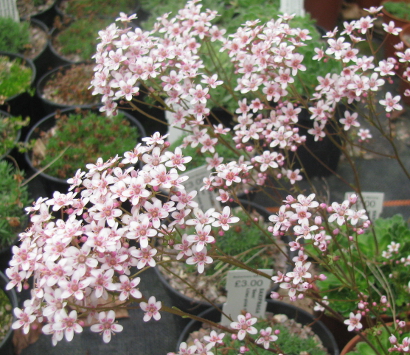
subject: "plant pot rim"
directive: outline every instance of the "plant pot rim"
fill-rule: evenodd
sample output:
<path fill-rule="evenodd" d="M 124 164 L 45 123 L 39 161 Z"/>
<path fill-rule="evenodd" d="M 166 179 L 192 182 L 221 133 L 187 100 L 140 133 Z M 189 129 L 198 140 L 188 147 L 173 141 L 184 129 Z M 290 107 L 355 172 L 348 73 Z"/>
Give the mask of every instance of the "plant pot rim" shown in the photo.
<path fill-rule="evenodd" d="M 389 0 L 385 0 L 380 4 L 383 6 L 382 11 L 384 15 L 392 18 L 395 22 L 399 22 L 410 23 L 410 20 L 405 20 L 407 19 L 400 18 L 392 14 L 385 9 L 384 4 L 384 3 L 389 2 L 409 2 L 407 1 L 399 1 Z"/>
<path fill-rule="evenodd" d="M 31 69 L 31 75 L 30 86 L 33 86 L 35 80 L 36 74 L 36 68 L 32 60 L 18 53 L 14 53 L 5 51 L 0 51 L 0 56 L 7 56 L 12 59 L 14 59 L 18 58 L 22 60 L 22 64 Z M 9 97 L 4 101 L 6 102 L 12 100 L 23 93 L 25 92 L 23 90 L 23 92 L 15 94 L 15 95 Z"/>
<path fill-rule="evenodd" d="M 103 105 L 84 105 L 82 106 L 72 106 L 63 110 L 49 114 L 36 123 L 30 130 L 26 136 L 25 143 L 28 144 L 34 132 L 45 122 L 54 117 L 57 113 L 64 114 L 77 109 L 86 110 L 92 110 L 97 111 L 101 114 L 105 114 L 98 111 L 98 108 Z M 44 172 L 40 172 L 40 170 L 33 165 L 31 158 L 31 151 L 23 153 L 25 160 L 31 169 L 37 174 L 41 176 L 45 179 L 49 180 L 55 183 L 69 186 L 66 180 L 61 179 L 47 174 Z M 136 143 L 140 142 L 142 138 L 146 136 L 145 130 L 140 122 L 135 118 L 131 115 L 125 111 L 119 109 L 119 113 L 124 114 L 125 118 L 138 128 L 139 137 Z M 71 176 L 66 178 L 68 179 L 72 177 Z"/>
<path fill-rule="evenodd" d="M 46 34 L 47 40 L 44 46 L 35 57 L 30 60 L 34 61 L 37 60 L 45 51 L 48 45 L 49 37 L 49 31 L 46 25 L 40 20 L 34 18 L 30 18 L 30 25 L 33 25 L 39 28 Z"/>
<path fill-rule="evenodd" d="M 181 299 L 188 305 L 192 305 L 191 309 L 200 308 L 205 308 L 211 306 L 210 303 L 203 300 L 198 300 L 194 298 L 189 297 L 172 287 L 168 281 L 164 276 L 157 266 L 154 269 L 154 270 L 161 282 L 172 295 Z M 284 234 L 282 237 L 282 241 L 286 244 L 287 252 L 290 259 L 291 259 L 297 255 L 297 251 L 291 251 L 288 243 L 291 241 L 290 235 Z M 240 199 L 240 202 L 263 211 L 267 216 L 272 214 L 265 209 L 265 207 L 254 202 Z M 279 289 L 279 284 L 274 284 L 272 288 L 268 291 L 269 293 L 275 291 Z M 292 271 L 292 265 L 288 263 L 285 273 Z M 222 307 L 222 304 L 215 304 L 220 308 Z"/>
<path fill-rule="evenodd" d="M 55 1 L 51 1 L 49 6 L 43 10 L 31 14 L 26 17 L 21 18 L 25 20 L 31 18 L 34 16 L 38 16 L 42 15 L 46 12 L 50 10 L 57 2 L 57 1 L 61 1 L 59 0 L 53 0 Z"/>
<path fill-rule="evenodd" d="M 75 61 L 71 60 L 57 51 L 53 44 L 53 37 L 58 35 L 61 30 L 55 27 L 53 27 L 49 32 L 48 41 L 48 45 L 50 49 L 54 56 L 59 57 L 62 61 L 67 63 L 61 66 L 65 66 L 67 65 L 67 66 L 75 64 L 92 64 L 94 63 L 91 59 L 87 60 L 83 60 Z M 70 22 L 67 26 L 67 27 L 62 28 L 65 29 L 70 26 L 72 22 Z"/>
<path fill-rule="evenodd" d="M 36 85 L 36 95 L 39 99 L 43 101 L 49 105 L 57 109 L 66 109 L 75 107 L 94 106 L 101 106 L 99 102 L 97 103 L 91 104 L 75 105 L 59 104 L 46 98 L 42 95 L 43 89 L 45 85 L 52 75 L 56 74 L 60 71 L 64 72 L 74 66 L 83 64 L 87 65 L 91 65 L 93 63 L 82 61 L 80 62 L 75 62 L 61 65 L 45 73 L 38 81 Z"/>
<path fill-rule="evenodd" d="M 360 342 L 362 341 L 362 337 L 361 339 L 360 335 L 355 335 L 345 346 L 342 350 L 341 349 L 340 355 L 345 355 L 351 351 L 353 351 L 354 347 Z M 389 326 L 393 325 L 393 322 L 389 322 L 384 325 Z M 409 322 L 408 324 L 410 324 Z"/>
<path fill-rule="evenodd" d="M 5 290 L 6 285 L 8 284 L 9 280 L 6 275 L 2 272 L 0 270 L 0 286 L 8 296 L 10 300 L 12 306 L 13 322 L 17 319 L 16 318 L 14 312 L 13 313 L 14 308 L 18 307 L 18 301 L 16 292 L 13 288 L 9 290 Z M 5 336 L 1 342 L 0 340 L 0 348 L 1 350 L 8 340 L 12 335 L 13 331 L 13 330 L 10 326 L 10 328 Z"/>
<path fill-rule="evenodd" d="M 274 308 L 280 310 L 275 314 L 285 314 L 290 318 L 289 314 L 292 313 L 309 321 L 304 322 L 304 319 L 296 319 L 296 322 L 300 323 L 303 325 L 309 325 L 313 323 L 311 327 L 315 334 L 319 336 L 320 340 L 323 342 L 325 337 L 329 340 L 327 347 L 323 344 L 328 350 L 331 355 L 339 355 L 339 349 L 333 335 L 327 327 L 319 320 L 315 320 L 315 316 L 302 309 L 291 304 L 283 302 L 277 300 L 267 299 L 267 311 L 272 312 Z M 186 340 L 189 335 L 193 330 L 191 328 L 199 321 L 195 320 L 191 320 L 186 326 L 180 335 L 177 342 L 177 351 L 179 351 L 179 345 Z M 207 319 L 211 315 L 217 315 L 218 310 L 212 307 L 199 314 L 199 317 Z M 323 333 L 322 337 L 318 334 L 319 330 Z"/>
<path fill-rule="evenodd" d="M 405 34 L 409 34 L 410 36 L 410 21 L 409 23 L 402 27 L 402 31 L 399 34 L 400 39 L 409 49 L 410 47 L 410 41 L 406 41 L 404 36 Z"/>

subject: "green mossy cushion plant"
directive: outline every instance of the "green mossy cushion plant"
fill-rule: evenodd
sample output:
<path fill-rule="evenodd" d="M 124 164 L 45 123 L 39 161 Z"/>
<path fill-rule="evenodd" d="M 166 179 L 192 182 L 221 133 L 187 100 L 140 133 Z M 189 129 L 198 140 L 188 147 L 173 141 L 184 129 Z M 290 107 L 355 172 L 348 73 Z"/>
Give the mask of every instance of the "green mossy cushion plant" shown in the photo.
<path fill-rule="evenodd" d="M 106 117 L 101 114 L 92 111 L 84 110 L 78 110 L 77 113 L 63 114 L 59 114 L 55 115 L 56 121 L 55 127 L 49 131 L 40 133 L 41 141 L 38 143 L 33 152 L 33 165 L 38 168 L 45 167 L 52 162 L 64 152 L 62 157 L 50 165 L 45 172 L 49 175 L 65 180 L 74 175 L 78 169 L 84 169 L 86 164 L 95 162 L 100 156 L 104 161 L 113 156 L 113 152 L 123 152 L 133 149 L 137 143 L 139 136 L 138 128 L 131 125 L 124 115 L 120 113 L 116 116 L 110 117 Z"/>
<path fill-rule="evenodd" d="M 33 73 L 31 68 L 27 67 L 19 58 L 14 59 L 10 59 L 8 56 L 0 55 L 0 104 L 3 104 L 6 99 L 29 90 L 31 83 Z"/>
<path fill-rule="evenodd" d="M 0 17 L 0 51 L 6 51 L 16 53 L 24 52 L 25 48 L 26 48 L 30 41 L 29 22 L 17 22 L 10 18 Z"/>
<path fill-rule="evenodd" d="M 5 160 L 1 160 L 0 163 L 0 241 L 0 249 L 1 249 L 11 246 L 17 238 L 17 233 L 22 231 L 27 222 L 27 215 L 25 214 L 24 207 L 29 205 L 29 199 L 27 190 L 27 186 L 22 186 L 22 182 L 24 178 L 22 173 L 14 168 L 12 164 Z"/>
<path fill-rule="evenodd" d="M 107 27 L 112 21 L 111 19 L 105 19 L 93 18 L 90 22 L 90 18 L 82 18 L 77 20 L 76 20 L 67 26 L 63 25 L 60 28 L 56 26 L 56 34 L 52 39 L 53 48 L 62 56 L 74 62 L 83 61 L 90 61 L 95 53 L 95 50 L 97 43 L 98 32 L 103 28 Z"/>

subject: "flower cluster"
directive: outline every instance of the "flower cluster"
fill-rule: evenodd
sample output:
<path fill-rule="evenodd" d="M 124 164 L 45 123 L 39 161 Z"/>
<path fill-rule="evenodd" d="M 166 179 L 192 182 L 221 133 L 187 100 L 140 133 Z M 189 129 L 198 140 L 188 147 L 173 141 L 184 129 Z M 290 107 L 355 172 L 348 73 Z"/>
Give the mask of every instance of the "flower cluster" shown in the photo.
<path fill-rule="evenodd" d="M 115 116 L 118 106 L 125 102 L 142 113 L 146 106 L 156 106 L 172 115 L 172 125 L 187 133 L 181 146 L 171 150 L 167 137 L 157 133 L 145 138 L 134 149 L 107 161 L 99 160 L 68 180 L 70 187 L 66 194 L 55 192 L 52 198 L 40 198 L 27 211 L 30 216 L 31 226 L 20 235 L 21 245 L 13 247 L 13 258 L 7 271 L 10 282 L 7 287 L 21 290 L 32 276 L 35 284 L 31 299 L 14 312 L 19 320 L 12 325 L 27 332 L 35 318 L 45 322 L 44 333 L 51 334 L 54 345 L 64 337 L 70 342 L 75 333 L 82 332 L 84 323 L 92 324 L 91 331 L 102 333 L 104 343 L 123 328 L 115 322 L 115 309 L 139 303 L 145 321 L 160 320 L 162 311 L 170 310 L 153 296 L 145 296 L 138 288 L 145 269 L 170 262 L 164 255 L 173 253 L 178 261 L 194 266 L 199 274 L 216 260 L 242 266 L 241 262 L 217 252 L 216 241 L 239 222 L 228 203 L 238 202 L 238 193 L 249 186 L 271 198 L 273 204 L 280 205 L 278 212 L 269 217 L 271 224 L 264 232 L 274 241 L 286 234 L 292 238 L 288 248 L 297 255 L 288 258 L 291 270 L 277 273 L 270 279 L 284 289 L 292 302 L 310 296 L 316 303 L 315 309 L 330 309 L 334 300 L 315 289 L 332 273 L 342 284 L 341 289 L 351 287 L 355 291 L 355 311 L 347 317 L 339 316 L 350 331 L 362 331 L 362 318 L 381 314 L 393 302 L 389 286 L 379 272 L 381 268 L 369 254 L 364 254 L 362 238 L 372 225 L 365 209 L 354 208 L 361 195 L 360 190 L 341 203 L 329 201 L 318 194 L 304 194 L 298 184 L 308 172 L 298 152 L 304 148 L 309 152 L 308 137 L 318 144 L 325 140 L 349 157 L 350 147 L 363 146 L 372 136 L 368 128 L 361 128 L 370 121 L 392 145 L 391 132 L 384 132 L 379 117 L 390 117 L 391 113 L 402 109 L 399 96 L 384 92 L 385 84 L 391 82 L 398 64 L 407 66 L 410 61 L 408 50 L 398 53 L 398 60 L 391 58 L 377 62 L 374 56 L 362 56 L 355 45 L 370 37 L 380 8 L 371 8 L 367 17 L 344 24 L 343 30 L 329 32 L 311 55 L 313 61 L 337 64 L 336 68 L 314 83 L 313 94 L 297 85 L 300 73 L 309 70 L 300 51 L 312 39 L 308 30 L 292 26 L 293 15 L 283 15 L 266 23 L 247 21 L 231 35 L 211 23 L 218 16 L 214 10 L 203 11 L 199 0 L 190 1 L 173 17 L 169 14 L 160 17 L 151 32 L 126 27 L 133 16 L 120 15 L 118 22 L 99 32 L 100 43 L 97 47 L 95 74 L 91 84 L 94 95 L 101 95 L 102 111 Z M 204 178 L 202 187 L 191 191 L 186 190 L 186 164 L 195 158 L 184 154 L 183 148 L 189 146 L 201 154 L 211 154 L 207 161 L 209 174 Z M 249 335 L 257 335 L 256 318 L 242 314 L 225 329 L 235 340 L 244 341 L 239 353 L 247 353 Z M 194 345 L 181 344 L 179 354 L 209 354 L 223 343 L 223 334 L 211 333 L 204 342 L 196 341 Z M 260 331 L 252 346 L 268 349 L 279 337 L 268 327 Z M 203 189 L 215 192 L 215 199 L 223 204 L 221 208 L 202 208 L 195 198 Z M 226 146 L 238 157 L 226 164 L 214 149 L 219 143 Z M 227 111 L 233 106 L 232 121 L 224 123 L 211 111 L 214 106 Z M 382 255 L 386 262 L 394 256 L 401 244 L 396 240 L 386 245 Z M 230 103 L 219 102 L 218 90 L 228 93 Z M 383 28 L 392 36 L 400 31 L 391 23 Z M 361 290 L 356 283 L 358 277 L 364 278 L 367 285 Z M 356 256 L 366 272 L 364 276 L 355 263 Z M 279 292 L 272 292 L 271 298 L 284 298 Z M 409 258 L 398 262 L 408 267 Z M 410 75 L 408 68 L 402 76 L 408 79 Z M 381 289 L 374 285 L 373 278 L 379 281 Z M 309 126 L 301 120 L 306 115 Z M 380 297 L 375 301 L 373 290 Z"/>

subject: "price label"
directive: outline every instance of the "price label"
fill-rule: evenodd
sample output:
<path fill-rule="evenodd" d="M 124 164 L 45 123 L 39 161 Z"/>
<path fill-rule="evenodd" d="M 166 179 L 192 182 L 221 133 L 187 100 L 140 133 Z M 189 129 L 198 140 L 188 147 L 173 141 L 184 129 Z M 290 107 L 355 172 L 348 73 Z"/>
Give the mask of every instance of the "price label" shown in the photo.
<path fill-rule="evenodd" d="M 217 210 L 221 210 L 220 202 L 216 200 L 217 195 L 215 192 L 204 189 L 205 190 L 200 191 L 204 184 L 203 182 L 204 178 L 209 177 L 209 173 L 205 165 L 184 173 L 185 176 L 189 176 L 189 179 L 183 183 L 187 192 L 194 190 L 198 191 L 198 193 L 194 200 L 198 203 L 200 208 L 205 212 L 207 210 L 211 208 L 215 208 Z"/>
<path fill-rule="evenodd" d="M 291 0 L 293 1 L 285 0 L 281 0 L 280 3 L 280 7 L 279 11 L 282 13 L 290 14 L 288 15 L 294 14 L 297 16 L 305 17 L 304 3 L 304 0 Z"/>
<path fill-rule="evenodd" d="M 356 204 L 354 205 L 357 210 L 366 209 L 369 219 L 374 220 L 379 217 L 383 210 L 384 193 L 380 192 L 361 192 L 364 200 L 364 206 L 360 198 L 358 198 Z M 345 199 L 347 199 L 355 192 L 347 192 L 345 195 Z"/>
<path fill-rule="evenodd" d="M 243 309 L 250 313 L 255 317 L 264 317 L 266 309 L 266 294 L 271 287 L 272 281 L 269 279 L 245 270 L 232 270 L 228 272 L 226 285 L 227 293 L 227 301 L 223 306 L 224 313 L 230 316 L 235 321 Z M 228 326 L 231 322 L 227 317 L 223 316 L 221 322 L 222 325 Z M 261 269 L 261 271 L 269 275 L 272 275 L 272 269 Z"/>

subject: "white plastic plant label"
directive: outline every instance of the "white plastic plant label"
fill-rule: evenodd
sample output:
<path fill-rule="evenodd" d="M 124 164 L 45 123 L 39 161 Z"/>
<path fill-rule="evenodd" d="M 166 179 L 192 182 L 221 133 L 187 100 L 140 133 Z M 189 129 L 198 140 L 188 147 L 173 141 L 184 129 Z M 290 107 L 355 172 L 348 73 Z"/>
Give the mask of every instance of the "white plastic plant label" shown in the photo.
<path fill-rule="evenodd" d="M 357 210 L 362 209 L 367 209 L 369 219 L 374 220 L 378 218 L 381 214 L 383 210 L 383 205 L 385 193 L 381 192 L 361 192 L 365 203 L 365 207 L 359 197 L 355 205 Z M 347 192 L 345 195 L 345 199 L 347 199 L 355 192 Z"/>
<path fill-rule="evenodd" d="M 280 7 L 279 12 L 284 13 L 291 15 L 292 14 L 303 17 L 305 16 L 304 1 L 305 0 L 291 0 L 293 1 L 285 0 L 281 0 L 280 3 Z"/>
<path fill-rule="evenodd" d="M 238 315 L 240 315 L 242 310 L 245 310 L 250 313 L 255 317 L 264 317 L 266 309 L 266 294 L 271 287 L 272 281 L 265 277 L 258 275 L 246 270 L 230 270 L 227 275 L 227 281 L 226 285 L 227 293 L 227 301 L 223 306 L 223 312 L 231 317 L 235 322 Z M 227 317 L 222 316 L 221 324 L 228 327 L 231 322 Z M 269 275 L 272 275 L 272 269 L 261 269 L 261 271 Z"/>
<path fill-rule="evenodd" d="M 204 212 L 211 208 L 214 208 L 219 211 L 221 208 L 219 201 L 215 200 L 217 196 L 215 192 L 204 189 L 205 190 L 200 190 L 204 184 L 203 182 L 204 178 L 209 177 L 210 173 L 207 169 L 205 165 L 194 169 L 184 173 L 185 176 L 189 176 L 189 178 L 184 184 L 185 188 L 188 193 L 193 190 L 199 191 L 194 200 L 199 204 L 199 208 L 201 208 Z"/>

